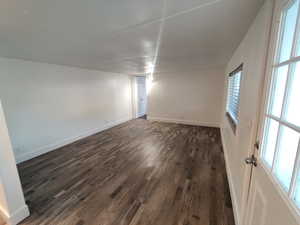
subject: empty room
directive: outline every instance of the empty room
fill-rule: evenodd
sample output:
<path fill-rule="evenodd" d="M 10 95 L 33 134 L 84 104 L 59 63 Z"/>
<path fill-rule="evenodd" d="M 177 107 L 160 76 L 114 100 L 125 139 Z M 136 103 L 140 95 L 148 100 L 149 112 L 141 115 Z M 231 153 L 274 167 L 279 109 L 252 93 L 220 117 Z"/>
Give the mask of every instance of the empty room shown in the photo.
<path fill-rule="evenodd" d="M 2 0 L 0 7 L 0 225 L 300 225 L 300 0 L 90 0 Z"/>

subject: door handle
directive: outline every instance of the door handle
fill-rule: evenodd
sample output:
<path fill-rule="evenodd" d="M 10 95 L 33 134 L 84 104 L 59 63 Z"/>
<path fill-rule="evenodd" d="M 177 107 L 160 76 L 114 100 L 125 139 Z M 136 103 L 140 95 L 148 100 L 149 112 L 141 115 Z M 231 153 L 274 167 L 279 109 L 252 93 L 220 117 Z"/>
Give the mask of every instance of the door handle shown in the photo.
<path fill-rule="evenodd" d="M 245 163 L 249 165 L 253 165 L 253 166 L 257 167 L 257 159 L 253 154 L 251 157 L 248 157 L 245 159 Z"/>

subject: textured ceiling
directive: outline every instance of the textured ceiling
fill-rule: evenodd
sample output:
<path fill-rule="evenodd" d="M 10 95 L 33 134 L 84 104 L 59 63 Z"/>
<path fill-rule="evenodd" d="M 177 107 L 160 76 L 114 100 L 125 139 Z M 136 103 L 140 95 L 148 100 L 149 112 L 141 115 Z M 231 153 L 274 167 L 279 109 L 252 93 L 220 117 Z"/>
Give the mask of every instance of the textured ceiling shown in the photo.
<path fill-rule="evenodd" d="M 212 67 L 226 64 L 231 55 L 242 39 L 250 24 L 264 0 L 21 0 L 3 0 L 0 6 L 0 56 L 93 69 L 130 74 L 143 74 L 151 71 L 155 65 L 155 72 L 168 72 L 192 70 L 202 67 Z"/>

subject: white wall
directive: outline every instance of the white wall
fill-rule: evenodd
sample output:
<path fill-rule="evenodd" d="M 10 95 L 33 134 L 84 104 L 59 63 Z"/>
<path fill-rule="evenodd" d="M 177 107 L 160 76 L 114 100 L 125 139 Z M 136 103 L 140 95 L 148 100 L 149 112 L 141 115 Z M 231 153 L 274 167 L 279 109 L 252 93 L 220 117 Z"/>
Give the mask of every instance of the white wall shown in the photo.
<path fill-rule="evenodd" d="M 0 97 L 2 101 L 13 146 L 17 161 L 22 161 L 70 142 L 84 136 L 89 135 L 117 123 L 125 121 L 132 118 L 131 93 L 131 86 L 130 77 L 126 75 L 55 65 L 10 59 L 0 58 Z"/>
<path fill-rule="evenodd" d="M 154 75 L 150 96 L 148 100 L 149 107 L 148 116 L 151 119 L 168 121 L 173 122 L 180 122 L 190 124 L 195 124 L 219 127 L 220 122 L 223 98 L 224 78 L 224 68 L 218 68 L 216 69 L 203 69 L 198 71 L 177 73 L 165 73 Z"/>
<path fill-rule="evenodd" d="M 231 187 L 233 202 L 235 209 L 236 223 L 239 225 L 243 215 L 243 206 L 246 195 L 244 191 L 248 188 L 249 167 L 244 163 L 244 159 L 251 154 L 255 140 L 256 126 L 264 77 L 266 57 L 272 10 L 271 1 L 267 0 L 254 21 L 245 37 L 238 48 L 235 52 L 227 66 L 225 77 L 225 84 L 223 110 L 222 128 L 221 130 L 226 159 L 227 168 Z M 242 63 L 244 63 L 241 85 L 240 104 L 239 116 L 240 120 L 237 126 L 237 132 L 234 134 L 226 116 L 225 111 L 227 88 L 227 75 Z"/>

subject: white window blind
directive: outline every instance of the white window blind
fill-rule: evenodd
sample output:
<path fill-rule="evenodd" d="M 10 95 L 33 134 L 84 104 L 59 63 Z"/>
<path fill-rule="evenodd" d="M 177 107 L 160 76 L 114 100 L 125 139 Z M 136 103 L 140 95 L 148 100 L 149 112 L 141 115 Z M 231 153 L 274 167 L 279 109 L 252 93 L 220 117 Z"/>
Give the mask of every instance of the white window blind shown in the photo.
<path fill-rule="evenodd" d="M 231 73 L 230 74 L 228 80 L 228 87 L 227 102 L 227 106 L 226 108 L 227 112 L 233 121 L 237 124 L 239 119 L 238 116 L 239 107 L 240 97 L 240 86 L 242 71 L 242 64 L 241 66 Z"/>

